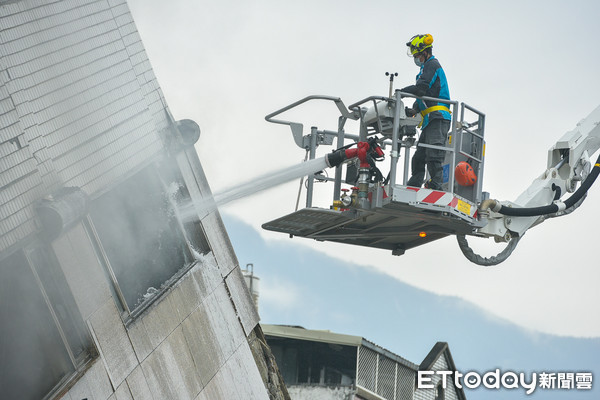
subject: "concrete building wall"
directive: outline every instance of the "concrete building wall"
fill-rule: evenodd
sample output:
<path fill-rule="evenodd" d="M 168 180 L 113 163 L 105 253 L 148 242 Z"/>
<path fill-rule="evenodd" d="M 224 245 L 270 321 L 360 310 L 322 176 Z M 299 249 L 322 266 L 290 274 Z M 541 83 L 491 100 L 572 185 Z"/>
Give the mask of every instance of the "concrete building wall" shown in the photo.
<path fill-rule="evenodd" d="M 89 214 L 84 213 L 50 242 L 40 238 L 41 225 L 34 206 L 63 188 L 78 187 L 94 203 L 145 168 L 155 168 L 166 159 L 175 167 L 193 202 L 210 196 L 210 190 L 193 146 L 183 146 L 124 0 L 0 0 L 0 271 L 14 254 L 25 254 L 18 260 L 31 260 L 30 250 L 43 247 L 52 260 L 43 260 L 57 265 L 83 330 L 90 345 L 90 360 L 76 364 L 76 369 L 48 397 L 72 400 L 175 399 L 269 399 L 263 377 L 269 374 L 259 369 L 248 341 L 259 321 L 219 214 L 198 209 L 200 246 L 189 233 L 184 233 L 192 259 L 143 302 L 143 308 L 127 307 L 120 295 L 120 283 L 93 228 Z M 40 269 L 32 265 L 33 275 L 64 342 L 69 336 L 68 327 L 62 324 L 67 312 L 55 304 Z"/>
<path fill-rule="evenodd" d="M 88 371 L 62 398 L 76 400 L 85 398 L 97 400 L 104 399 L 269 399 L 255 363 L 244 332 L 228 293 L 229 288 L 224 281 L 213 253 L 205 256 L 144 314 L 127 327 L 123 326 L 120 315 L 112 297 L 108 296 L 90 316 L 86 321 L 100 355 Z M 75 298 L 80 308 L 83 303 L 87 303 L 86 296 L 80 296 Z M 61 245 L 69 239 L 61 237 L 54 246 Z M 57 256 L 62 257 L 63 253 L 59 251 Z"/>

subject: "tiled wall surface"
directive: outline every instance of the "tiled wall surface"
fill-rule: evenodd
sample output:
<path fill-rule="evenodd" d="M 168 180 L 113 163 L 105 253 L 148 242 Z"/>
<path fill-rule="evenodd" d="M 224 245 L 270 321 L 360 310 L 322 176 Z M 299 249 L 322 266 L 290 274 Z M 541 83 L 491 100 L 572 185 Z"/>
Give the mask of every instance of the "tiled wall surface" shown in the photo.
<path fill-rule="evenodd" d="M 159 133 L 167 128 L 169 122 L 163 97 L 126 4 L 121 0 L 22 1 L 0 5 L 1 28 L 0 33 L 0 184 L 3 207 L 0 216 L 0 252 L 35 231 L 31 203 L 61 186 L 78 186 L 91 195 L 108 186 L 148 160 L 162 148 Z"/>
<path fill-rule="evenodd" d="M 61 187 L 78 187 L 93 198 L 115 186 L 166 151 L 165 137 L 171 130 L 170 115 L 125 0 L 2 0 L 0 4 L 0 223 L 0 253 L 6 254 L 39 231 L 33 204 Z M 65 276 L 67 284 L 99 354 L 83 375 L 70 386 L 62 398 L 70 400 L 183 399 L 269 399 L 246 338 L 258 323 L 258 317 L 242 278 L 236 258 L 219 215 L 215 212 L 201 216 L 202 227 L 211 250 L 146 310 L 126 325 L 106 273 L 83 223 L 77 223 L 52 242 L 51 247 Z M 178 152 L 175 157 L 192 198 L 203 198 L 211 193 L 193 147 Z"/>

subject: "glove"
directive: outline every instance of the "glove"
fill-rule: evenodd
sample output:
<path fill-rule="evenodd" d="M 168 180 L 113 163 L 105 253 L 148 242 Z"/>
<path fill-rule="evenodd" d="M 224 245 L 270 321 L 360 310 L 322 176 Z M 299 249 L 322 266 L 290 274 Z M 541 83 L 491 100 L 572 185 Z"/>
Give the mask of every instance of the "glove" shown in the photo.
<path fill-rule="evenodd" d="M 406 107 L 405 108 L 405 112 L 408 117 L 412 117 L 416 115 L 417 113 L 417 111 L 412 108 Z"/>

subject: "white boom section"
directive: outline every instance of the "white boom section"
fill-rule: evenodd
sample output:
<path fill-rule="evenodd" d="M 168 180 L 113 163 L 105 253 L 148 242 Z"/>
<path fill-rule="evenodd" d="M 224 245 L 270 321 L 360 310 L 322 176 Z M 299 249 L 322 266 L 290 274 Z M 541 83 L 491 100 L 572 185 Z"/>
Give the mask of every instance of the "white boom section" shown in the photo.
<path fill-rule="evenodd" d="M 591 167 L 590 157 L 600 149 L 600 105 L 585 118 L 581 120 L 573 130 L 568 132 L 549 150 L 547 170 L 530 185 L 514 202 L 504 201 L 498 203 L 505 206 L 514 207 L 535 207 L 549 205 L 554 201 L 558 189 L 561 196 L 568 192 L 574 192 L 578 183 L 584 180 L 589 172 Z M 484 214 L 489 212 L 487 225 L 479 229 L 478 233 L 488 236 L 493 236 L 500 240 L 507 240 L 511 237 L 508 231 L 516 232 L 520 237 L 530 228 L 542 222 L 546 216 L 523 217 L 505 216 L 490 210 L 482 210 Z M 482 208 L 486 208 L 482 202 Z"/>

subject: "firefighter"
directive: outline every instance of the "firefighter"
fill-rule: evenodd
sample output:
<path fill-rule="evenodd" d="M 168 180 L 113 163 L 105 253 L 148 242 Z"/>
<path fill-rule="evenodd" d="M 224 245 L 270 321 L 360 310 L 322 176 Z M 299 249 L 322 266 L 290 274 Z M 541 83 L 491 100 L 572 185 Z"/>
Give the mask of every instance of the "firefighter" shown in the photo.
<path fill-rule="evenodd" d="M 450 100 L 449 89 L 445 74 L 439 62 L 432 54 L 433 36 L 428 34 L 414 36 L 406 44 L 408 48 L 408 55 L 413 57 L 415 63 L 420 69 L 416 77 L 416 84 L 405 87 L 400 91 L 419 96 L 423 96 Z M 445 146 L 451 121 L 450 111 L 446 103 L 421 100 L 417 99 L 411 108 L 406 108 L 407 115 L 412 116 L 420 113 L 422 117 L 422 128 L 418 143 L 439 146 Z M 412 175 L 408 182 L 408 186 L 421 187 L 425 178 L 425 166 L 431 177 L 424 187 L 441 191 L 443 178 L 442 165 L 446 151 L 418 146 L 411 162 Z"/>

